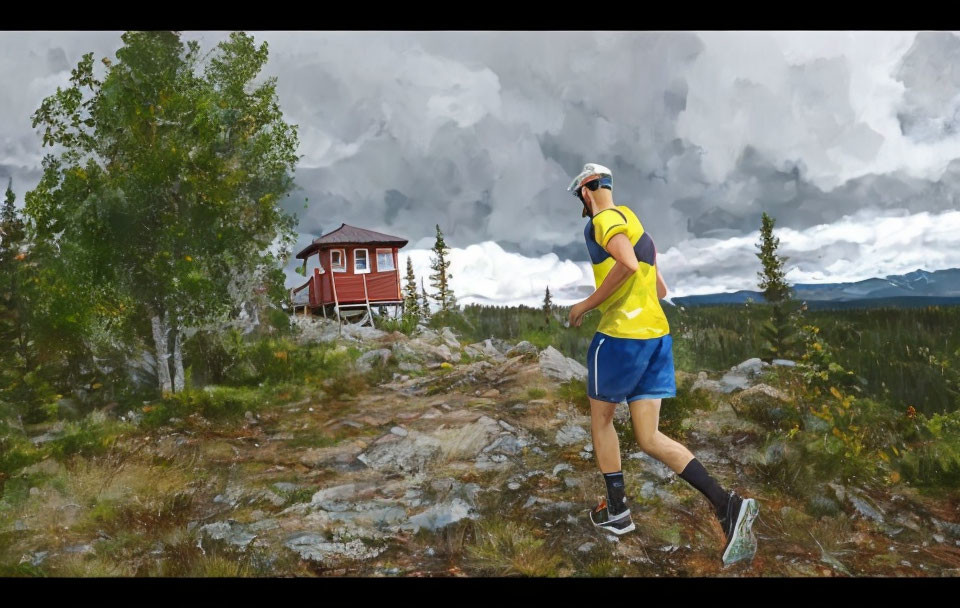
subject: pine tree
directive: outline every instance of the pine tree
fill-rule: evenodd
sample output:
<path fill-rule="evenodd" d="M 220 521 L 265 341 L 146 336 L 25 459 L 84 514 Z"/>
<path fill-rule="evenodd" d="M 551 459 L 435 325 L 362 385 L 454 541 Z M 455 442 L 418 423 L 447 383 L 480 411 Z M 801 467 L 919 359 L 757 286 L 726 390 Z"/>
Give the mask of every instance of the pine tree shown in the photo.
<path fill-rule="evenodd" d="M 761 261 L 763 269 L 758 275 L 760 279 L 759 287 L 763 292 L 764 297 L 772 306 L 771 317 L 761 325 L 760 335 L 765 340 L 762 353 L 765 359 L 786 358 L 792 354 L 798 341 L 798 322 L 800 310 L 791 298 L 791 289 L 785 278 L 784 263 L 789 257 L 778 255 L 779 239 L 773 235 L 774 219 L 765 212 L 762 215 L 761 240 L 757 245 L 759 253 L 755 254 Z"/>
<path fill-rule="evenodd" d="M 423 284 L 423 280 L 421 277 L 422 301 L 420 308 L 420 316 L 423 322 L 428 322 L 430 319 L 430 308 L 429 304 L 428 295 Z"/>
<path fill-rule="evenodd" d="M 407 260 L 406 284 L 404 288 L 404 316 L 417 318 L 420 317 L 420 305 L 418 299 L 418 295 L 416 287 L 416 279 L 413 268 L 412 260 L 408 255 Z"/>
<path fill-rule="evenodd" d="M 5 346 L 0 352 L 11 356 L 0 356 L 0 364 L 10 377 L 5 380 L 13 379 L 14 369 L 25 369 L 28 365 L 26 348 L 25 323 L 26 305 L 22 288 L 22 276 L 25 271 L 25 251 L 22 251 L 26 235 L 25 225 L 20 212 L 16 210 L 14 205 L 16 197 L 12 189 L 12 179 L 9 180 L 5 195 L 3 207 L 0 211 L 0 342 Z M 1 381 L 2 386 L 12 385 L 11 381 Z"/>
<path fill-rule="evenodd" d="M 550 323 L 551 314 L 552 310 L 552 301 L 549 289 L 549 286 L 547 286 L 543 305 L 543 310 L 545 317 L 545 323 L 548 327 Z"/>
<path fill-rule="evenodd" d="M 438 223 L 436 229 L 436 241 L 432 251 L 434 255 L 431 259 L 431 269 L 435 272 L 430 275 L 431 285 L 437 292 L 429 296 L 438 303 L 441 311 L 456 310 L 456 301 L 449 280 L 453 277 L 447 272 L 451 261 L 447 259 L 449 248 L 445 243 Z"/>
<path fill-rule="evenodd" d="M 761 252 L 754 254 L 760 259 L 764 269 L 758 273 L 760 280 L 759 286 L 767 302 L 776 303 L 785 301 L 791 298 L 790 287 L 786 282 L 783 267 L 788 257 L 778 255 L 777 250 L 779 246 L 779 238 L 773 235 L 774 219 L 765 212 L 762 215 L 761 242 L 756 244 Z"/>

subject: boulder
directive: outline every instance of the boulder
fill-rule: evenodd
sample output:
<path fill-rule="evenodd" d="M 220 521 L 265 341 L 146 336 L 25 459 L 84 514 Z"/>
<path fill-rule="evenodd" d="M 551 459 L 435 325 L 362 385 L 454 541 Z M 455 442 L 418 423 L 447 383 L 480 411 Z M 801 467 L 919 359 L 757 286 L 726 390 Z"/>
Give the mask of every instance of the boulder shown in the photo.
<path fill-rule="evenodd" d="M 754 357 L 744 361 L 732 367 L 731 371 L 739 375 L 755 376 L 761 372 L 763 368 L 769 366 L 770 364 L 763 361 L 759 358 Z"/>
<path fill-rule="evenodd" d="M 506 351 L 506 356 L 511 357 L 528 354 L 536 355 L 540 352 L 537 347 L 528 341 L 521 341 Z"/>
<path fill-rule="evenodd" d="M 566 357 L 552 346 L 549 346 L 539 353 L 539 363 L 541 371 L 544 376 L 563 382 L 574 379 L 579 380 L 585 380 L 587 376 L 587 369 L 574 359 Z"/>
<path fill-rule="evenodd" d="M 367 352 L 360 356 L 356 362 L 357 369 L 362 372 L 367 372 L 378 366 L 385 366 L 392 355 L 391 349 L 375 349 Z"/>
<path fill-rule="evenodd" d="M 581 426 L 574 424 L 567 424 L 556 433 L 555 440 L 558 445 L 562 447 L 578 443 L 589 440 L 589 435 Z"/>
<path fill-rule="evenodd" d="M 489 338 L 481 342 L 479 342 L 468 345 L 464 350 L 471 356 L 483 356 L 492 358 L 496 360 L 501 361 L 505 359 L 503 354 L 494 344 L 493 339 Z"/>
<path fill-rule="evenodd" d="M 428 463 L 436 459 L 442 452 L 442 442 L 436 438 L 410 430 L 408 436 L 387 442 L 378 442 L 367 451 L 359 455 L 358 459 L 369 467 L 378 470 L 418 473 L 422 471 Z M 392 438 L 397 435 L 387 434 Z"/>
<path fill-rule="evenodd" d="M 449 327 L 443 327 L 440 332 L 440 338 L 450 349 L 455 350 L 459 350 L 461 346 L 455 335 L 453 333 Z"/>
<path fill-rule="evenodd" d="M 455 498 L 448 502 L 437 504 L 418 514 L 411 517 L 401 528 L 416 532 L 422 528 L 434 531 L 466 518 L 476 519 L 478 515 L 474 509 L 465 501 L 459 498 Z"/>
<path fill-rule="evenodd" d="M 712 392 L 726 392 L 722 384 L 718 380 L 709 379 L 706 371 L 699 371 L 697 378 L 691 386 L 691 391 L 699 389 L 703 389 Z"/>

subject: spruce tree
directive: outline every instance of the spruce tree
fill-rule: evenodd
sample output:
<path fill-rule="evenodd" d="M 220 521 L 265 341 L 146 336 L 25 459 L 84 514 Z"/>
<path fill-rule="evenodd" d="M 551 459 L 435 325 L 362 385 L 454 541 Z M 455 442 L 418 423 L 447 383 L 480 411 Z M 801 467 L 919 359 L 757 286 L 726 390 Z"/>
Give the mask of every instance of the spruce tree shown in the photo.
<path fill-rule="evenodd" d="M 404 289 L 404 316 L 418 318 L 420 315 L 420 308 L 416 286 L 416 279 L 413 268 L 412 260 L 408 255 L 407 260 L 406 283 Z"/>
<path fill-rule="evenodd" d="M 441 312 L 456 309 L 456 302 L 452 288 L 448 281 L 453 277 L 447 272 L 451 261 L 447 259 L 449 248 L 445 243 L 438 223 L 436 229 L 436 242 L 432 250 L 434 254 L 431 259 L 431 269 L 435 272 L 430 275 L 431 286 L 437 291 L 429 297 L 438 302 Z"/>
<path fill-rule="evenodd" d="M 420 316 L 423 322 L 428 322 L 430 319 L 430 309 L 429 304 L 428 295 L 423 284 L 423 280 L 421 277 L 422 301 L 420 308 Z"/>
<path fill-rule="evenodd" d="M 549 286 L 547 286 L 543 305 L 543 310 L 545 317 L 545 323 L 548 327 L 550 323 L 551 314 L 552 310 L 552 301 L 549 289 Z"/>
<path fill-rule="evenodd" d="M 764 359 L 785 358 L 791 356 L 798 341 L 798 332 L 797 325 L 799 310 L 791 296 L 791 289 L 785 278 L 784 264 L 788 257 L 778 254 L 779 238 L 774 236 L 773 231 L 775 220 L 765 212 L 762 215 L 761 240 L 757 245 L 759 252 L 755 254 L 761 261 L 763 268 L 758 274 L 760 280 L 759 285 L 767 302 L 771 304 L 771 317 L 761 325 L 760 334 L 764 341 L 762 352 Z"/>
<path fill-rule="evenodd" d="M 21 214 L 14 206 L 16 196 L 12 189 L 12 179 L 9 180 L 5 195 L 3 207 L 0 211 L 0 344 L 5 345 L 0 351 L 0 380 L 0 389 L 5 386 L 11 386 L 15 377 L 28 370 L 28 360 L 25 317 L 27 310 L 24 291 L 22 287 L 27 264 L 24 248 L 26 237 L 26 228 Z"/>

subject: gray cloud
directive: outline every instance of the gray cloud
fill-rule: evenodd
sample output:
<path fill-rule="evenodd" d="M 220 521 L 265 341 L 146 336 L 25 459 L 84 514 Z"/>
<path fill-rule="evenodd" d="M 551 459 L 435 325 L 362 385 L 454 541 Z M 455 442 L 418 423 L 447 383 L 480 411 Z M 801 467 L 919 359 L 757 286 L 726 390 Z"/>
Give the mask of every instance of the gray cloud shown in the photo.
<path fill-rule="evenodd" d="M 439 223 L 453 247 L 491 240 L 529 257 L 553 252 L 563 259 L 585 260 L 579 203 L 563 189 L 585 162 L 599 162 L 613 169 L 615 201 L 633 206 L 662 251 L 696 237 L 729 239 L 757 230 L 763 210 L 777 217 L 777 226 L 799 230 L 835 221 L 858 210 L 934 212 L 955 208 L 960 176 L 960 139 L 954 137 L 960 80 L 951 68 L 960 52 L 960 38 L 949 32 L 369 32 L 254 32 L 271 46 L 267 75 L 278 77 L 278 92 L 286 117 L 300 127 L 302 161 L 296 175 L 299 188 L 284 204 L 300 218 L 298 247 L 344 222 L 403 236 L 413 244 L 431 237 Z M 112 56 L 120 44 L 119 33 L 17 32 L 0 34 L 0 77 L 23 85 L 0 90 L 0 112 L 11 119 L 0 127 L 0 171 L 23 166 L 21 191 L 34 185 L 42 150 L 28 120 L 42 98 L 64 83 L 83 51 Z M 186 33 L 209 49 L 227 32 Z"/>

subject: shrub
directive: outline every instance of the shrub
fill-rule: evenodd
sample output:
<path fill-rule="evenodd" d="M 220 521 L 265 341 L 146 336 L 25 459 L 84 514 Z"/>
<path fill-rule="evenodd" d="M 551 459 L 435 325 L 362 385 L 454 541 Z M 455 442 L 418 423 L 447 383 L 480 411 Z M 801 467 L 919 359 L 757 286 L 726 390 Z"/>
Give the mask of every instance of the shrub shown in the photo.
<path fill-rule="evenodd" d="M 935 414 L 930 417 L 915 413 L 910 417 L 917 421 L 907 433 L 907 446 L 905 450 L 898 450 L 896 454 L 899 458 L 896 462 L 896 468 L 903 479 L 920 486 L 945 486 L 953 488 L 960 486 L 960 410 L 947 414 Z"/>

